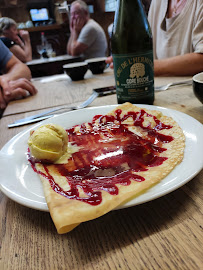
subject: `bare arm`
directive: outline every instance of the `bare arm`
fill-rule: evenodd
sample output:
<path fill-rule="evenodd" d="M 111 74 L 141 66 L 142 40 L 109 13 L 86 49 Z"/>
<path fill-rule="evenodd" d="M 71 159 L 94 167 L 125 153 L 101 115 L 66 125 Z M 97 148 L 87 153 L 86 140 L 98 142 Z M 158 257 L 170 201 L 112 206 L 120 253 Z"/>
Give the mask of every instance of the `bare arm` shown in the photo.
<path fill-rule="evenodd" d="M 203 54 L 193 53 L 188 53 L 188 54 L 176 56 L 171 58 L 164 59 L 154 60 L 154 72 L 155 76 L 191 76 L 202 71 L 203 71 Z M 110 57 L 108 57 L 106 61 L 111 66 L 109 67 L 113 68 L 113 59 L 111 55 Z"/>
<path fill-rule="evenodd" d="M 157 60 L 154 61 L 154 72 L 155 76 L 191 76 L 202 71 L 203 71 L 203 54 L 197 53 L 188 53 L 186 54 L 177 56 L 165 59 L 161 59 Z"/>
<path fill-rule="evenodd" d="M 33 84 L 29 81 L 31 77 L 31 74 L 29 68 L 14 56 L 12 56 L 10 60 L 8 62 L 4 71 L 5 73 L 4 75 L 0 76 L 0 108 L 4 109 L 9 101 L 19 98 L 25 97 L 30 94 L 31 95 L 33 95 L 37 93 L 37 91 Z"/>
<path fill-rule="evenodd" d="M 20 60 L 25 63 L 32 60 L 32 51 L 29 34 L 28 31 L 21 30 L 20 33 L 21 38 L 22 36 L 23 41 L 17 36 L 16 40 L 15 38 L 16 45 L 12 46 L 10 49 L 13 54 Z"/>
<path fill-rule="evenodd" d="M 8 62 L 4 71 L 5 75 L 3 75 L 4 77 L 9 79 L 10 80 L 14 80 L 18 79 L 22 77 L 27 79 L 30 80 L 31 78 L 31 73 L 28 67 L 24 64 L 18 59 L 13 55 L 9 61 Z"/>
<path fill-rule="evenodd" d="M 26 57 L 26 54 L 24 50 L 18 45 L 13 45 L 10 49 L 10 50 L 18 59 L 24 63 L 25 63 L 31 60 L 29 57 Z"/>
<path fill-rule="evenodd" d="M 71 35 L 68 41 L 67 48 L 68 54 L 73 56 L 77 55 L 77 52 L 79 55 L 78 50 L 78 44 L 77 40 L 79 35 L 79 33 L 78 33 L 74 30 L 72 30 L 71 33 Z"/>
<path fill-rule="evenodd" d="M 78 42 L 73 38 L 72 40 L 71 37 L 70 37 L 67 48 L 68 54 L 73 56 L 77 56 L 83 53 L 88 47 L 86 44 Z"/>
<path fill-rule="evenodd" d="M 71 50 L 72 44 L 73 40 L 72 42 L 73 38 L 73 35 L 71 35 L 68 41 L 67 46 L 67 53 L 70 55 L 72 55 Z"/>

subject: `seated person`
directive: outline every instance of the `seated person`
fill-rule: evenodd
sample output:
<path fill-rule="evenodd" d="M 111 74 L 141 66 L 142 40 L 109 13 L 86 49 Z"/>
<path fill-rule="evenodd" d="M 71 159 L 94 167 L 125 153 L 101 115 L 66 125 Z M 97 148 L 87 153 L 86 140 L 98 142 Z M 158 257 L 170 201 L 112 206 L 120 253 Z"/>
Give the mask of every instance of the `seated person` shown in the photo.
<path fill-rule="evenodd" d="M 14 56 L 9 50 L 3 43 L 0 39 L 0 72 L 4 75 L 0 75 L 0 110 L 5 108 L 7 103 L 12 100 L 22 98 L 27 96 L 28 94 L 33 95 L 37 93 L 36 89 L 30 81 L 31 75 L 29 68 Z"/>
<path fill-rule="evenodd" d="M 154 61 L 154 72 L 155 76 L 190 76 L 203 71 L 203 2 L 196 0 L 179 0 L 176 7 L 174 7 L 174 1 L 166 1 L 152 0 L 149 11 L 148 18 L 152 31 L 153 39 Z M 106 61 L 112 65 L 112 56 Z"/>
<path fill-rule="evenodd" d="M 5 17 L 1 17 L 3 18 L 0 18 L 0 38 L 4 43 L 16 57 L 20 60 L 25 63 L 32 60 L 32 51 L 29 34 L 28 31 L 22 30 L 18 31 L 16 23 L 13 19 Z"/>
<path fill-rule="evenodd" d="M 153 36 L 154 57 L 155 59 L 154 66 L 155 64 L 155 75 L 191 75 L 203 71 L 203 2 L 196 0 L 178 0 L 176 6 L 174 6 L 173 1 L 164 1 L 152 0 L 149 12 L 148 19 L 152 30 Z"/>
<path fill-rule="evenodd" d="M 70 15 L 70 30 L 71 34 L 67 46 L 67 51 L 69 55 L 77 56 L 81 56 L 86 59 L 90 58 L 101 57 L 106 56 L 107 50 L 107 43 L 106 36 L 103 29 L 99 24 L 89 17 L 89 12 L 86 3 L 80 0 L 76 0 L 71 4 Z"/>

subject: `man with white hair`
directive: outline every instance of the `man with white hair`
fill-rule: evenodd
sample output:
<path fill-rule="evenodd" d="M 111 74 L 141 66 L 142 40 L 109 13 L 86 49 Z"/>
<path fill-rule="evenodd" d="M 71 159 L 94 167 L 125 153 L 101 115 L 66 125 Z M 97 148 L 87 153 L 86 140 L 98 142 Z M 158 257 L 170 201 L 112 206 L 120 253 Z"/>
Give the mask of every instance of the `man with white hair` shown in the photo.
<path fill-rule="evenodd" d="M 92 19 L 90 19 L 88 7 L 85 2 L 80 0 L 76 0 L 71 4 L 70 15 L 70 30 L 71 34 L 67 46 L 67 51 L 69 55 L 77 56 L 81 56 L 86 59 L 91 58 L 102 57 L 106 56 L 107 48 L 107 43 L 106 36 L 103 29 L 97 22 Z"/>

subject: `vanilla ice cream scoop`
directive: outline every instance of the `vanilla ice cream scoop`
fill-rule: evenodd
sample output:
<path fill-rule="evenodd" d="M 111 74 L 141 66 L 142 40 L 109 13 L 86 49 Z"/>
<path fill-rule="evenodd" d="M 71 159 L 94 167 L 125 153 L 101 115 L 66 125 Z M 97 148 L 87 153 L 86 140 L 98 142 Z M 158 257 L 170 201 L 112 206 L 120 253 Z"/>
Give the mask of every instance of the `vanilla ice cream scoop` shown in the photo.
<path fill-rule="evenodd" d="M 28 143 L 32 156 L 33 156 L 37 159 L 41 160 L 45 160 L 49 162 L 54 162 L 67 152 L 68 138 L 67 132 L 61 126 L 53 124 L 47 124 L 38 128 L 38 129 L 31 133 Z"/>

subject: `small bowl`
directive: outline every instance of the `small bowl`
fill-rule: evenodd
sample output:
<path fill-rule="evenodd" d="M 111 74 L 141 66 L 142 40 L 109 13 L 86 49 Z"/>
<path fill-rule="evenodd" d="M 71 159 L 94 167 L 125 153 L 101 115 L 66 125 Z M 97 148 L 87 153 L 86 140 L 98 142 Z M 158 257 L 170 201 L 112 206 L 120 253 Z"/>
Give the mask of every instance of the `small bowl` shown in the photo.
<path fill-rule="evenodd" d="M 202 72 L 200 73 L 199 73 L 194 76 L 193 77 L 193 91 L 195 95 L 202 104 L 203 104 L 203 72 Z"/>
<path fill-rule="evenodd" d="M 63 69 L 70 78 L 74 81 L 76 81 L 84 79 L 84 75 L 85 75 L 88 69 L 88 64 L 85 62 L 74 62 L 76 63 L 72 63 L 63 65 Z"/>
<path fill-rule="evenodd" d="M 104 70 L 106 66 L 106 61 L 105 63 L 106 57 L 100 57 L 98 58 L 93 58 L 85 60 L 85 62 L 89 63 L 88 64 L 88 68 L 90 69 L 93 74 L 99 74 L 103 73 Z"/>

